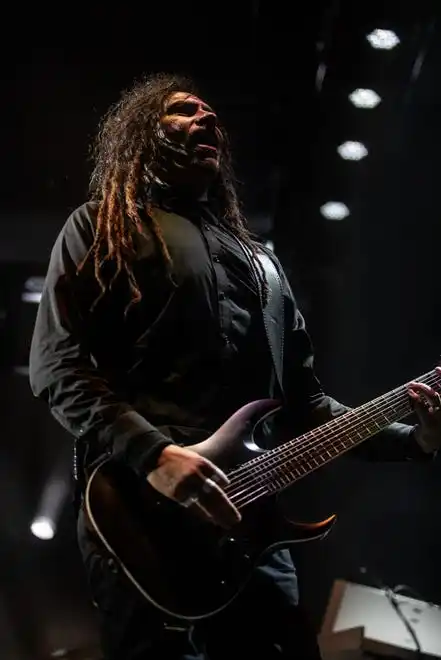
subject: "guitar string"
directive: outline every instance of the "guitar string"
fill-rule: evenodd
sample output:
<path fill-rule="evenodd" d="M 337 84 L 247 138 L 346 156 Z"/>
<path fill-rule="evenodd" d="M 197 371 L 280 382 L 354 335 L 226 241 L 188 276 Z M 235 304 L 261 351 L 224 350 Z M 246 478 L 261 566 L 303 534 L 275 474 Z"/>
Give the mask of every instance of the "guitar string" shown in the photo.
<path fill-rule="evenodd" d="M 231 494 L 232 501 L 236 504 L 242 503 L 240 500 L 249 495 L 254 495 L 255 491 L 254 486 L 259 486 L 259 491 L 268 491 L 264 487 L 276 478 L 283 483 L 283 477 L 290 473 L 295 477 L 294 481 L 317 469 L 339 455 L 353 448 L 355 445 L 351 443 L 347 445 L 343 441 L 339 439 L 339 434 L 336 434 L 331 441 L 328 437 L 324 442 L 314 442 L 310 443 L 306 452 L 301 445 L 293 452 L 284 452 L 283 456 L 272 464 L 267 471 L 262 474 L 256 475 L 246 484 L 245 488 L 241 488 L 235 493 Z M 321 449 L 325 447 L 329 457 L 317 464 L 317 459 L 322 456 Z M 284 473 L 283 470 L 287 464 L 291 464 L 291 469 Z M 297 459 L 298 465 L 292 465 L 292 462 Z M 330 453 L 332 450 L 336 451 L 335 456 Z M 306 465 L 308 469 L 304 470 Z"/>
<path fill-rule="evenodd" d="M 245 473 L 258 473 L 262 467 L 269 466 L 273 466 L 277 463 L 277 459 L 287 456 L 292 456 L 292 450 L 303 450 L 314 446 L 316 441 L 328 436 L 334 426 L 339 426 L 338 432 L 333 437 L 337 440 L 354 426 L 357 433 L 357 428 L 366 428 L 367 424 L 367 420 L 371 419 L 369 411 L 365 409 L 362 414 L 352 414 L 350 410 L 337 418 L 333 419 L 308 432 L 281 445 L 252 460 L 253 464 L 249 462 L 242 465 L 240 475 L 233 471 L 227 475 L 232 477 L 228 486 L 230 489 L 235 485 L 241 485 L 243 478 L 249 475 Z M 332 424 L 333 420 L 338 420 L 341 424 Z M 386 423 L 391 423 L 388 419 Z M 380 431 L 379 426 L 376 430 Z M 387 405 L 390 408 L 392 404 Z"/>
<path fill-rule="evenodd" d="M 299 472 L 299 467 L 292 466 L 293 455 L 290 455 L 288 461 L 280 461 L 274 466 L 258 480 L 258 489 L 254 488 L 256 481 L 240 491 L 232 499 L 237 506 L 244 506 L 264 495 L 269 494 L 285 487 L 290 484 L 283 483 L 283 478 L 289 475 L 291 478 L 295 476 L 291 483 L 315 470 L 336 457 L 331 455 L 328 459 L 317 464 L 312 467 L 308 461 L 303 460 L 301 467 L 305 468 L 305 462 L 309 469 L 304 472 Z M 270 492 L 265 486 L 272 481 L 274 486 L 274 472 L 280 483 L 276 484 L 276 489 Z M 306 458 L 310 461 L 321 455 L 317 451 L 314 455 L 310 453 Z M 291 469 L 286 471 L 286 463 L 291 463 Z M 352 445 L 344 446 L 344 451 L 350 450 Z M 338 453 L 343 453 L 340 447 Z M 302 454 L 299 458 L 303 459 L 305 458 Z M 324 443 L 317 443 L 318 447 Z M 329 439 L 326 444 L 330 446 Z"/>
<path fill-rule="evenodd" d="M 325 460 L 317 461 L 318 457 L 321 457 L 320 448 L 324 443 L 317 443 L 317 447 L 315 451 L 306 453 L 301 452 L 297 459 L 297 466 L 292 464 L 296 456 L 290 455 L 286 461 L 280 461 L 264 474 L 257 480 L 254 478 L 247 486 L 231 496 L 231 500 L 236 506 L 240 508 L 247 505 L 263 496 L 271 494 L 283 489 L 326 464 L 340 455 L 352 449 L 352 444 L 336 448 L 335 443 L 330 443 L 328 439 L 326 444 L 329 457 Z M 329 448 L 336 450 L 336 454 L 332 455 L 329 450 Z M 285 482 L 287 477 L 290 477 L 289 483 Z"/>
<path fill-rule="evenodd" d="M 272 464 L 268 466 L 270 470 L 264 473 L 260 472 L 253 475 L 253 479 L 248 481 L 245 488 L 241 488 L 241 490 L 231 494 L 232 497 L 240 495 L 242 498 L 247 495 L 252 487 L 257 484 L 260 485 L 259 491 L 261 491 L 264 485 L 273 477 L 273 473 L 278 471 L 295 458 L 308 459 L 316 459 L 319 453 L 312 454 L 309 451 L 305 457 L 304 448 L 314 446 L 317 451 L 324 446 L 330 446 L 334 449 L 336 449 L 335 441 L 341 442 L 341 433 L 336 433 L 333 437 L 333 441 L 329 443 L 329 438 L 325 443 L 321 442 L 317 442 L 317 437 L 313 438 L 311 443 L 307 441 L 297 444 L 296 439 L 286 444 L 291 445 L 278 455 L 271 457 L 273 459 Z M 406 404 L 405 409 L 409 407 L 408 396 L 395 396 L 393 400 L 395 404 L 397 400 L 402 399 L 399 405 Z M 344 451 L 351 449 L 353 445 L 344 446 Z M 232 488 L 230 484 L 226 489 L 227 495 Z M 313 471 L 325 463 L 323 463 L 314 466 Z M 297 474 L 297 478 L 307 475 L 304 474 Z M 391 403 L 389 403 L 387 408 L 391 408 Z M 336 450 L 342 452 L 341 447 Z M 330 456 L 331 460 L 337 456 Z M 368 404 L 372 406 L 374 402 Z M 322 436 L 327 434 L 321 433 Z M 235 483 L 233 487 L 238 485 Z M 312 466 L 308 465 L 309 469 Z"/>
<path fill-rule="evenodd" d="M 315 471 L 340 455 L 349 451 L 356 445 L 352 444 L 346 445 L 341 441 L 337 441 L 343 444 L 338 448 L 335 442 L 330 442 L 329 439 L 324 443 L 315 443 L 314 450 L 290 455 L 284 460 L 280 461 L 274 465 L 257 479 L 250 480 L 249 484 L 230 497 L 232 501 L 239 508 L 248 504 L 262 496 L 272 494 L 290 485 L 290 483 L 284 483 L 284 479 L 289 475 L 291 484 Z M 318 458 L 322 457 L 321 448 L 325 446 L 329 457 L 318 463 Z M 332 449 L 336 451 L 335 455 L 329 454 Z M 297 465 L 292 464 L 297 457 Z M 272 489 L 267 488 L 271 485 Z"/>
<path fill-rule="evenodd" d="M 268 451 L 263 455 L 258 456 L 250 460 L 228 473 L 232 477 L 232 482 L 237 478 L 242 476 L 241 472 L 246 472 L 250 468 L 256 468 L 273 459 L 275 455 L 281 455 L 285 445 L 285 451 L 289 451 L 292 446 L 298 449 L 308 445 L 311 438 L 313 442 L 321 435 L 327 435 L 329 432 L 329 427 L 333 425 L 347 430 L 348 427 L 354 426 L 353 418 L 358 417 L 358 425 L 365 425 L 364 420 L 372 417 L 371 411 L 367 411 L 367 408 L 373 407 L 377 407 L 382 398 L 388 397 L 388 408 L 390 408 L 393 402 L 399 401 L 406 386 L 400 386 L 386 395 L 382 395 L 371 401 L 355 409 L 351 409 L 342 415 L 327 422 L 312 430 L 307 432 L 300 436 Z M 432 371 L 418 378 L 432 381 Z M 298 442 L 301 437 L 307 439 L 302 443 Z M 358 413 L 363 408 L 363 414 Z M 406 400 L 408 400 L 407 390 L 406 392 Z M 434 383 L 430 382 L 431 385 L 436 383 L 436 378 Z"/>
<path fill-rule="evenodd" d="M 243 473 L 256 469 L 291 450 L 291 448 L 300 449 L 313 445 L 318 438 L 328 434 L 331 426 L 337 426 L 346 431 L 354 425 L 354 418 L 358 418 L 356 426 L 366 426 L 365 420 L 372 417 L 371 411 L 366 410 L 369 408 L 377 407 L 382 398 L 387 397 L 389 398 L 387 406 L 389 409 L 395 401 L 396 402 L 403 398 L 403 389 L 407 386 L 400 386 L 386 395 L 382 395 L 356 409 L 351 409 L 342 415 L 327 422 L 312 430 L 307 432 L 298 438 L 288 441 L 279 447 L 276 447 L 250 460 L 227 474 L 232 477 L 228 487 L 230 488 L 236 481 L 239 483 Z M 433 371 L 418 378 L 432 381 Z M 426 383 L 432 385 L 436 383 L 437 377 L 434 382 Z M 305 440 L 299 443 L 299 439 L 303 437 Z M 408 401 L 407 390 L 405 399 Z M 357 412 L 363 409 L 363 413 Z"/>
<path fill-rule="evenodd" d="M 354 412 L 356 409 L 347 412 L 348 418 L 342 425 L 342 418 L 336 418 L 322 425 L 315 431 L 311 431 L 306 434 L 306 439 L 300 442 L 296 439 L 287 442 L 285 448 L 276 448 L 255 459 L 249 461 L 232 472 L 233 477 L 225 490 L 230 497 L 243 497 L 254 493 L 249 493 L 250 489 L 257 484 L 260 492 L 273 475 L 272 473 L 279 471 L 295 458 L 310 460 L 316 459 L 319 453 L 312 454 L 308 449 L 318 450 L 326 446 L 336 450 L 336 442 L 341 443 L 348 426 L 366 427 L 364 420 L 372 415 L 368 414 L 368 408 L 374 408 L 383 397 L 388 397 L 387 410 L 392 409 L 396 415 L 393 404 L 406 405 L 404 411 L 410 407 L 408 394 L 403 385 L 386 395 L 382 395 L 376 399 L 360 407 L 364 409 L 362 414 Z M 322 438 L 327 436 L 334 422 L 341 422 L 333 425 L 340 427 L 338 432 L 332 437 L 332 441 L 320 442 Z M 432 380 L 437 380 L 433 371 L 414 380 L 419 381 L 425 379 L 427 384 L 433 385 Z M 313 467 L 314 470 L 326 463 L 329 459 Z M 358 414 L 359 418 L 355 424 L 352 418 Z M 351 449 L 353 445 L 351 443 L 344 451 Z M 387 419 L 384 408 L 381 414 Z M 269 469 L 265 472 L 261 472 L 265 467 Z M 238 490 L 243 484 L 247 487 Z M 296 469 L 293 465 L 291 472 Z M 338 451 L 342 451 L 339 446 Z M 331 455 L 331 459 L 336 457 Z"/>

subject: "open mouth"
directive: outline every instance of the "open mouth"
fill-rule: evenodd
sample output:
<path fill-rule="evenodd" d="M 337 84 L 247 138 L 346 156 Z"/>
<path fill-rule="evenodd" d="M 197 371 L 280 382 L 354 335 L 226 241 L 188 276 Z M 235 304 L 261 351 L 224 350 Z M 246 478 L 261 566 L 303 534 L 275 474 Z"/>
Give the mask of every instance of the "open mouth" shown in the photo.
<path fill-rule="evenodd" d="M 218 142 L 216 137 L 212 132 L 201 131 L 195 136 L 194 141 L 194 148 L 200 150 L 206 150 L 217 154 L 218 148 Z"/>
<path fill-rule="evenodd" d="M 217 147 L 212 145 L 202 143 L 198 143 L 195 145 L 195 149 L 198 150 L 202 150 L 209 151 L 215 153 L 217 153 Z"/>

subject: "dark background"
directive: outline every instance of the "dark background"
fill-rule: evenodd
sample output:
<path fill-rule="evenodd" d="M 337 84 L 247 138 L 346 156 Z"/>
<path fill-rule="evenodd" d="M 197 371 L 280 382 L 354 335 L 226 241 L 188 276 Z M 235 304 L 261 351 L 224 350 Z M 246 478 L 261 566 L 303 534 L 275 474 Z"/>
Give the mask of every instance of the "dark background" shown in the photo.
<path fill-rule="evenodd" d="M 7 660 L 45 658 L 58 649 L 84 647 L 96 643 L 96 629 L 76 546 L 70 495 L 59 496 L 61 509 L 56 537 L 46 542 L 34 538 L 28 529 L 49 483 L 69 484 L 71 441 L 30 393 L 26 372 L 28 348 L 37 306 L 20 300 L 26 278 L 44 275 L 52 243 L 71 210 L 87 199 L 90 146 L 102 113 L 134 79 L 149 71 L 175 71 L 193 74 L 229 129 L 241 193 L 252 229 L 271 237 L 303 308 L 316 349 L 317 370 L 328 393 L 353 406 L 432 368 L 439 358 L 441 318 L 439 260 L 441 231 L 439 190 L 441 33 L 441 8 L 436 3 L 352 2 L 288 3 L 244 0 L 218 3 L 189 2 L 131 5 L 69 7 L 63 15 L 51 10 L 11 7 L 2 27 L 0 125 L 2 129 L 0 220 L 0 405 L 2 437 L 0 467 L 0 655 Z M 421 599 L 441 603 L 441 463 L 368 465 L 342 459 L 302 486 L 295 507 L 339 512 L 339 524 L 325 541 L 296 550 L 304 602 L 319 629 L 333 581 L 337 578 L 369 583 L 379 579 L 392 586 L 403 582 L 421 594 Z M 392 52 L 371 49 L 365 35 L 376 27 L 392 28 L 402 41 Z M 373 87 L 383 99 L 374 110 L 355 109 L 347 99 L 354 87 Z M 362 140 L 370 152 L 361 162 L 342 161 L 335 148 L 346 139 Z M 341 222 L 325 220 L 318 209 L 327 200 L 344 200 L 352 214 Z"/>

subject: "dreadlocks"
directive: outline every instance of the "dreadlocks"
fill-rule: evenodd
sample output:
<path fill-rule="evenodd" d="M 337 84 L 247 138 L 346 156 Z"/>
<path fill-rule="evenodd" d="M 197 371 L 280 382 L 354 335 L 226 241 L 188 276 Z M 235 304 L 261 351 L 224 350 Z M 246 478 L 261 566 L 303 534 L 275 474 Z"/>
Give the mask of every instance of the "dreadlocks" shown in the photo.
<path fill-rule="evenodd" d="M 196 87 L 192 80 L 177 75 L 157 74 L 145 78 L 123 93 L 119 101 L 109 109 L 102 121 L 93 150 L 94 167 L 90 181 L 91 196 L 98 204 L 97 226 L 94 241 L 86 258 L 92 255 L 95 276 L 101 291 L 98 301 L 120 273 L 126 272 L 131 296 L 128 307 L 142 298 L 133 272 L 132 265 L 135 252 L 133 239 L 136 233 L 147 230 L 160 249 L 169 276 L 172 280 L 172 261 L 160 227 L 155 218 L 153 203 L 148 191 L 153 181 L 152 174 L 156 160 L 160 157 L 157 128 L 167 100 L 175 92 L 181 91 L 197 95 Z M 257 249 L 241 213 L 234 183 L 234 177 L 226 132 L 220 127 L 223 137 L 219 173 L 209 192 L 209 200 L 216 209 L 220 221 L 256 255 Z M 116 266 L 110 279 L 105 277 L 105 264 L 111 260 Z M 258 260 L 260 282 L 265 295 L 267 291 L 263 268 Z"/>

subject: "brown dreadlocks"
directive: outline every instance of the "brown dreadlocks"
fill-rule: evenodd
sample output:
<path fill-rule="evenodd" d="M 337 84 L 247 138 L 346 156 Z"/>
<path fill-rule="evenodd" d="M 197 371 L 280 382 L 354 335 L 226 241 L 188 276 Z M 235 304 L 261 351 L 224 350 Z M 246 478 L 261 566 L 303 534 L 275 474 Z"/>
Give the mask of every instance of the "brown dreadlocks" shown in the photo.
<path fill-rule="evenodd" d="M 146 229 L 159 246 L 170 278 L 172 271 L 171 258 L 159 225 L 152 212 L 152 201 L 148 198 L 149 177 L 159 156 L 157 130 L 159 120 L 165 109 L 165 103 L 171 94 L 180 91 L 198 95 L 193 81 L 179 75 L 157 74 L 145 78 L 123 93 L 119 101 L 109 109 L 102 121 L 93 152 L 94 166 L 90 182 L 91 197 L 99 204 L 95 238 L 88 255 L 93 257 L 94 271 L 101 290 L 101 297 L 121 272 L 126 272 L 131 294 L 130 305 L 139 301 L 141 296 L 132 268 L 134 253 L 134 234 Z M 219 219 L 256 255 L 256 247 L 241 212 L 234 184 L 234 177 L 226 132 L 219 127 L 223 135 L 219 174 L 209 190 L 209 200 L 216 209 Z M 104 275 L 105 262 L 112 260 L 116 266 L 109 282 Z M 264 293 L 266 289 L 264 273 L 260 267 L 259 274 Z M 144 209 L 142 221 L 140 213 Z"/>

